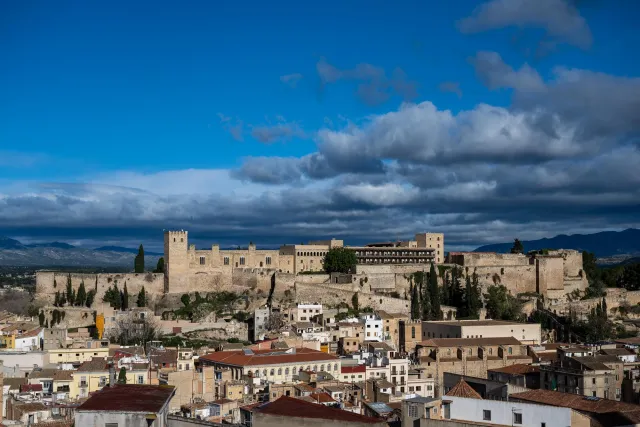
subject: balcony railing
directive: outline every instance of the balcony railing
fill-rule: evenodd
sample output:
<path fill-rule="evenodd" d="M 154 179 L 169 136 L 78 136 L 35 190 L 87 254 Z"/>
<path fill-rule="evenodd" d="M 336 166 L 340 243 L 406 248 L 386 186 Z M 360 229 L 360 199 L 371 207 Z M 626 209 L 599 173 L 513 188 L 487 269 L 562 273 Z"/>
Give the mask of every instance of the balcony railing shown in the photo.
<path fill-rule="evenodd" d="M 79 387 L 81 388 L 85 388 L 88 387 L 88 383 L 85 381 L 80 381 L 79 383 Z"/>

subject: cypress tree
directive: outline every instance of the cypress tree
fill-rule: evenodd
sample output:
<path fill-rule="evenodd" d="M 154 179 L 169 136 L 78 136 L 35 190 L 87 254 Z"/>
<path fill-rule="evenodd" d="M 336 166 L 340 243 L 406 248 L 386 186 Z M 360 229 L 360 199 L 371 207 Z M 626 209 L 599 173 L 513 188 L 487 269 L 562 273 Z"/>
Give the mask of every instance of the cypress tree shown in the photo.
<path fill-rule="evenodd" d="M 137 306 L 140 307 L 145 307 L 147 304 L 146 292 L 144 286 L 143 286 L 138 295 L 137 300 Z"/>
<path fill-rule="evenodd" d="M 431 308 L 431 318 L 437 320 L 441 318 L 440 299 L 440 294 L 437 279 L 437 275 L 434 263 L 432 262 L 429 275 L 429 289 Z"/>
<path fill-rule="evenodd" d="M 143 273 L 145 268 L 144 261 L 144 251 L 142 243 L 139 247 L 139 251 L 134 260 L 134 272 L 137 273 Z"/>
<path fill-rule="evenodd" d="M 443 284 L 441 292 L 441 305 L 450 305 L 451 303 L 450 301 L 449 276 L 445 271 L 443 275 Z"/>
<path fill-rule="evenodd" d="M 465 307 L 465 317 L 470 316 L 472 310 L 471 279 L 467 271 L 466 279 L 466 283 L 464 295 Z"/>
<path fill-rule="evenodd" d="M 94 301 L 96 292 L 93 290 L 92 290 L 87 293 L 87 294 L 85 303 L 86 307 L 91 308 L 92 305 Z"/>
<path fill-rule="evenodd" d="M 122 367 L 119 372 L 117 383 L 120 384 L 126 384 L 127 380 L 126 375 L 126 368 L 124 367 Z"/>
<path fill-rule="evenodd" d="M 57 307 L 59 306 L 60 302 L 60 292 L 58 291 L 56 291 L 54 299 L 54 306 Z"/>
<path fill-rule="evenodd" d="M 164 273 L 164 258 L 162 257 L 160 257 L 157 263 L 156 269 L 155 272 L 158 273 Z"/>
<path fill-rule="evenodd" d="M 602 316 L 605 321 L 608 319 L 607 306 L 606 299 L 604 296 L 602 299 Z"/>
<path fill-rule="evenodd" d="M 420 303 L 418 289 L 417 285 L 413 284 L 411 287 L 411 316 L 412 320 L 420 320 L 421 316 L 420 311 Z"/>
<path fill-rule="evenodd" d="M 75 302 L 75 293 L 73 289 L 71 278 L 71 274 L 68 274 L 67 283 L 67 293 L 66 291 L 67 297 L 67 301 L 70 306 L 73 306 Z"/>
<path fill-rule="evenodd" d="M 85 302 L 86 302 L 87 294 L 85 288 L 84 281 L 82 281 L 79 287 L 78 291 L 76 295 L 75 304 L 77 306 L 84 306 Z"/>
<path fill-rule="evenodd" d="M 122 304 L 121 306 L 123 310 L 129 309 L 128 308 L 129 296 L 127 288 L 126 281 L 125 283 L 122 298 Z"/>

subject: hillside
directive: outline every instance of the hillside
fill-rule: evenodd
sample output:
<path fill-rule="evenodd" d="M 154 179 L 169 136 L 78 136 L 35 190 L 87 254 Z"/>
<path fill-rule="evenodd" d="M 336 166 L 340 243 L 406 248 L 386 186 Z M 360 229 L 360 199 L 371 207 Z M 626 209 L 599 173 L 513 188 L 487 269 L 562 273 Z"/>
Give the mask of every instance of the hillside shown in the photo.
<path fill-rule="evenodd" d="M 599 258 L 640 255 L 640 229 L 629 229 L 618 232 L 609 231 L 590 234 L 559 235 L 552 238 L 547 238 L 536 240 L 522 241 L 525 252 L 533 250 L 550 249 L 571 249 L 592 252 Z M 482 246 L 474 250 L 477 252 L 489 252 L 508 253 L 514 242 L 507 242 Z"/>
<path fill-rule="evenodd" d="M 114 247 L 112 251 L 105 248 L 91 249 L 76 247 L 66 243 L 55 242 L 32 244 L 24 244 L 17 240 L 0 236 L 0 266 L 52 267 L 57 266 L 74 267 L 129 267 L 133 269 L 134 255 L 138 250 Z M 155 266 L 160 256 L 154 253 L 145 254 L 145 265 L 150 266 Z"/>

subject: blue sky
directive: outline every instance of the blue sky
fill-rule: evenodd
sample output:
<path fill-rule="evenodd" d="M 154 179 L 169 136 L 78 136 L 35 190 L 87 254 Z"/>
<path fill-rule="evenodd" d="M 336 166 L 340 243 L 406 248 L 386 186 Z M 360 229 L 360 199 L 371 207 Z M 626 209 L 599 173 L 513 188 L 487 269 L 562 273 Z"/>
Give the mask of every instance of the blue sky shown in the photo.
<path fill-rule="evenodd" d="M 250 239 L 267 245 L 334 234 L 355 242 L 409 236 L 420 230 L 444 231 L 455 248 L 520 237 L 528 238 L 638 226 L 638 190 L 640 163 L 637 134 L 640 123 L 640 63 L 634 53 L 640 41 L 634 18 L 640 11 L 637 2 L 494 0 L 483 2 L 358 1 L 311 4 L 290 1 L 176 2 L 13 2 L 0 4 L 0 48 L 4 61 L 0 75 L 0 233 L 32 240 L 55 238 L 79 244 L 160 242 L 159 229 L 178 226 L 191 229 L 203 242 L 244 243 Z"/>

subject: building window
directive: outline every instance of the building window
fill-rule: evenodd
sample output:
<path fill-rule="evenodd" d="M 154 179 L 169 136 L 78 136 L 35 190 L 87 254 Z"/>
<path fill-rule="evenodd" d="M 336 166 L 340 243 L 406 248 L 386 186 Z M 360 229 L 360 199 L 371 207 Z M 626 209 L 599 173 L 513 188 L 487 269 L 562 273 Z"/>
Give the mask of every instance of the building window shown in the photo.
<path fill-rule="evenodd" d="M 415 339 L 415 327 L 412 327 L 411 330 L 411 338 L 414 339 Z"/>
<path fill-rule="evenodd" d="M 265 259 L 265 264 L 267 265 L 271 265 L 271 258 L 272 257 L 268 256 Z"/>
<path fill-rule="evenodd" d="M 522 423 L 522 413 L 513 412 L 513 424 L 516 425 L 521 425 Z"/>
<path fill-rule="evenodd" d="M 594 378 L 592 378 L 592 384 L 596 384 L 596 379 Z"/>
<path fill-rule="evenodd" d="M 199 259 L 200 266 L 201 265 L 205 265 L 206 258 L 203 256 L 202 255 Z"/>
<path fill-rule="evenodd" d="M 223 259 L 224 266 L 225 265 L 229 265 L 229 257 L 225 256 Z"/>
<path fill-rule="evenodd" d="M 271 369 L 270 371 L 270 375 L 273 376 L 275 373 L 275 369 Z"/>
<path fill-rule="evenodd" d="M 241 256 L 239 261 L 240 265 L 245 265 L 245 257 L 243 256 Z"/>
<path fill-rule="evenodd" d="M 338 365 L 336 364 L 334 364 L 334 371 L 338 371 Z"/>
<path fill-rule="evenodd" d="M 144 384 L 144 375 L 138 375 L 138 382 L 136 383 L 140 384 Z"/>
<path fill-rule="evenodd" d="M 278 375 L 282 375 L 282 368 L 279 368 L 278 371 Z"/>
<path fill-rule="evenodd" d="M 483 420 L 490 421 L 491 419 L 491 411 L 489 410 L 483 410 Z"/>
<path fill-rule="evenodd" d="M 285 368 L 285 375 L 289 375 L 289 370 L 290 372 L 289 368 Z"/>
<path fill-rule="evenodd" d="M 512 347 L 509 347 L 508 350 L 508 354 L 510 354 L 511 356 L 512 352 Z"/>
<path fill-rule="evenodd" d="M 410 405 L 408 409 L 408 416 L 411 418 L 418 418 L 417 409 L 417 405 Z"/>

